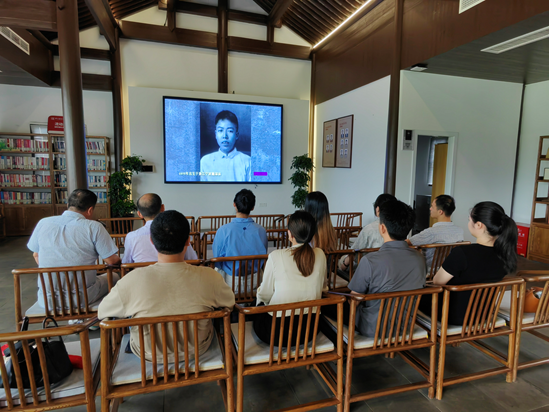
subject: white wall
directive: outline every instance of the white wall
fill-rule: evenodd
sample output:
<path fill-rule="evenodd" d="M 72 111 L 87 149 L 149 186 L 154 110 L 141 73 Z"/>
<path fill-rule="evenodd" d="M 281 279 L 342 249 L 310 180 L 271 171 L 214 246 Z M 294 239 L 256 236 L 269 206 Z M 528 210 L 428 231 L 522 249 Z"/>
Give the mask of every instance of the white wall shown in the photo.
<path fill-rule="evenodd" d="M 152 162 L 156 169 L 154 173 L 147 173 L 134 176 L 133 185 L 133 195 L 134 199 L 147 192 L 155 192 L 161 196 L 167 209 L 176 209 L 188 215 L 200 216 L 205 215 L 234 214 L 234 210 L 232 206 L 234 195 L 244 187 L 253 191 L 257 199 L 255 214 L 290 213 L 294 210 L 290 198 L 294 191 L 289 181 L 291 160 L 296 155 L 306 153 L 308 142 L 308 119 L 309 101 L 237 95 L 223 95 L 215 93 L 195 92 L 169 89 L 129 87 L 129 104 L 131 143 L 131 152 L 143 156 L 148 162 Z M 265 103 L 283 104 L 283 135 L 282 184 L 257 185 L 253 184 L 164 184 L 163 133 L 162 96 L 184 97 Z M 260 207 L 258 203 L 267 203 L 267 207 Z"/>
<path fill-rule="evenodd" d="M 540 136 L 545 136 L 549 135 L 549 81 L 526 85 L 524 100 L 521 135 L 514 202 L 513 218 L 518 222 L 525 223 L 529 223 L 531 219 L 531 211 L 535 181 L 538 149 Z M 542 166 L 549 167 L 546 161 Z M 542 197 L 541 192 L 538 196 Z"/>
<path fill-rule="evenodd" d="M 410 193 L 414 152 L 401 150 L 404 129 L 431 131 L 435 136 L 439 133 L 458 134 L 454 188 L 454 195 L 457 207 L 453 217 L 454 222 L 465 229 L 470 208 L 480 201 L 490 200 L 499 203 L 509 214 L 511 204 L 522 86 L 518 84 L 411 72 L 405 71 L 401 75 L 399 137 L 396 194 L 402 201 L 411 202 Z"/>
<path fill-rule="evenodd" d="M 387 77 L 320 104 L 316 106 L 315 120 L 314 183 L 314 189 L 323 192 L 329 200 L 331 212 L 364 212 L 363 224 L 371 222 L 374 218 L 372 205 L 379 194 L 383 193 L 386 147 L 390 78 Z M 353 154 L 352 168 L 348 169 L 340 168 L 322 168 L 322 150 L 323 122 L 354 114 Z"/>

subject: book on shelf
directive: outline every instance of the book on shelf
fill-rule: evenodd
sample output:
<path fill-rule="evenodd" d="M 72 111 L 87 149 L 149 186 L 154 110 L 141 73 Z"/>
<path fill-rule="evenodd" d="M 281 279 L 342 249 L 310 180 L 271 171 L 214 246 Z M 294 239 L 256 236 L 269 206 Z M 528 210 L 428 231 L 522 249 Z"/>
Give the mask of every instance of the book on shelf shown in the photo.
<path fill-rule="evenodd" d="M 0 174 L 0 187 L 51 187 L 51 179 L 49 175 L 41 174 Z"/>
<path fill-rule="evenodd" d="M 103 159 L 87 159 L 87 166 L 88 170 L 93 171 L 106 171 L 106 161 Z M 55 154 L 54 157 L 54 169 L 59 170 L 66 170 L 67 166 L 66 159 L 66 155 L 62 154 Z"/>
<path fill-rule="evenodd" d="M 87 153 L 91 154 L 104 155 L 105 153 L 105 141 L 100 141 L 86 140 L 86 149 Z M 64 153 L 66 149 L 64 137 L 53 137 L 53 143 L 54 151 L 57 152 Z"/>
<path fill-rule="evenodd" d="M 25 139 L 19 138 L 0 138 L 0 151 L 11 151 L 34 152 L 49 152 L 49 144 L 46 138 Z"/>
<path fill-rule="evenodd" d="M 0 192 L 2 204 L 16 205 L 19 204 L 51 204 L 51 192 L 24 192 L 8 191 Z"/>
<path fill-rule="evenodd" d="M 57 190 L 56 193 L 56 200 L 58 204 L 65 204 L 67 203 L 68 195 L 67 191 L 63 190 Z M 95 191 L 91 190 L 97 195 L 97 204 L 106 204 L 107 202 L 107 192 L 103 191 Z"/>
<path fill-rule="evenodd" d="M 9 155 L 5 156 L 0 156 L 0 169 L 28 170 L 49 170 L 49 157 L 46 155 L 38 155 L 34 157 L 30 156 L 16 156 Z"/>

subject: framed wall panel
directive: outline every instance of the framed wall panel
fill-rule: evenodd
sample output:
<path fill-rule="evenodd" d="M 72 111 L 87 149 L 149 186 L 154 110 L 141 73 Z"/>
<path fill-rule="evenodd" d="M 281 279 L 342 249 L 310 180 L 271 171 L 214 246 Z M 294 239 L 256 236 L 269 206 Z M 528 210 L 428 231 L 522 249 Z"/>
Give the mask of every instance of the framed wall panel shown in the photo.
<path fill-rule="evenodd" d="M 337 141 L 336 158 L 335 166 L 342 168 L 351 168 L 352 162 L 352 148 L 354 115 L 350 115 L 345 117 L 337 119 L 337 132 L 336 139 Z"/>
<path fill-rule="evenodd" d="M 333 120 L 324 122 L 323 133 L 323 148 L 322 167 L 335 167 L 336 163 L 336 144 L 337 146 L 336 137 L 336 132 L 337 120 Z"/>

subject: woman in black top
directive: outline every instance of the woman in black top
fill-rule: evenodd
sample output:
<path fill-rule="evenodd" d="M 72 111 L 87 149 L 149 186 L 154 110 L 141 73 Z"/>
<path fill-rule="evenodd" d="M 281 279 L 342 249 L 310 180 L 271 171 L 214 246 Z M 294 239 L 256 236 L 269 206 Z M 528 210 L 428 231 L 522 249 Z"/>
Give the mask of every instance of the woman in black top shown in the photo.
<path fill-rule="evenodd" d="M 501 280 L 508 274 L 516 271 L 517 261 L 516 247 L 518 236 L 517 228 L 515 222 L 506 214 L 501 206 L 493 202 L 481 202 L 474 206 L 470 213 L 468 227 L 469 231 L 477 240 L 476 244 L 459 246 L 454 248 L 434 277 L 433 282 L 438 285 L 458 285 L 497 282 Z M 449 324 L 456 325 L 462 325 L 466 312 L 471 291 L 464 292 L 454 292 L 450 294 L 449 319 Z M 421 299 L 420 308 L 424 313 L 430 314 L 431 304 L 429 299 Z M 440 314 L 443 300 L 439 300 L 439 316 Z"/>

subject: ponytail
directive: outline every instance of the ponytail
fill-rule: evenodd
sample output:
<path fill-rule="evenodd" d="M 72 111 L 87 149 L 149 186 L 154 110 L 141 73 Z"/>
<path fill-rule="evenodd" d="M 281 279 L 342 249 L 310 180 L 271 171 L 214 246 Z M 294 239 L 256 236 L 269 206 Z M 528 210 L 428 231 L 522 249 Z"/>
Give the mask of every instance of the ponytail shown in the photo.
<path fill-rule="evenodd" d="M 474 206 L 470 213 L 471 218 L 474 223 L 480 222 L 484 224 L 489 234 L 496 238 L 494 245 L 495 253 L 502 262 L 507 273 L 512 273 L 516 271 L 517 265 L 517 254 L 516 249 L 518 238 L 518 232 L 516 224 L 513 219 L 506 215 L 503 208 L 495 202 L 481 202 Z"/>
<path fill-rule="evenodd" d="M 302 243 L 302 245 L 296 248 L 292 249 L 291 254 L 301 274 L 305 277 L 307 277 L 311 275 L 313 271 L 315 262 L 315 254 L 310 244 L 317 231 L 317 225 L 315 219 L 310 213 L 303 211 L 297 211 L 291 215 L 288 224 L 288 228 L 298 243 Z"/>

